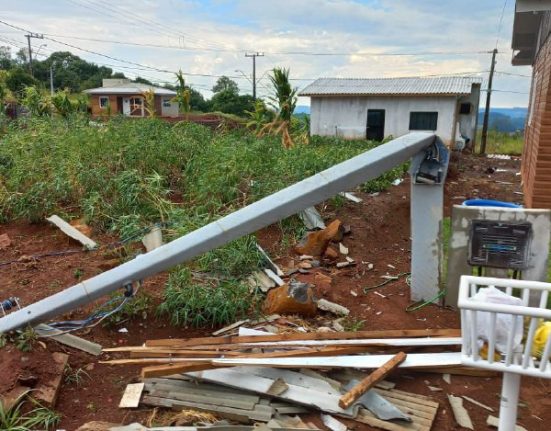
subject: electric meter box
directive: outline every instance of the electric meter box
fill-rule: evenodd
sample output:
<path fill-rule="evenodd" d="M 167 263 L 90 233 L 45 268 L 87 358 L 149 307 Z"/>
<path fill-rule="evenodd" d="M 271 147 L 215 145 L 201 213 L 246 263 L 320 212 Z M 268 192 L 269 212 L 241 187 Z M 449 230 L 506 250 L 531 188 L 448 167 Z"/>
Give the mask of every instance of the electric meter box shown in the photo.
<path fill-rule="evenodd" d="M 499 268 L 517 270 L 523 270 L 529 267 L 529 257 L 530 243 L 532 236 L 532 224 L 528 222 L 504 222 L 492 220 L 473 220 L 471 225 L 469 259 L 469 264 L 473 266 L 478 266 Z"/>

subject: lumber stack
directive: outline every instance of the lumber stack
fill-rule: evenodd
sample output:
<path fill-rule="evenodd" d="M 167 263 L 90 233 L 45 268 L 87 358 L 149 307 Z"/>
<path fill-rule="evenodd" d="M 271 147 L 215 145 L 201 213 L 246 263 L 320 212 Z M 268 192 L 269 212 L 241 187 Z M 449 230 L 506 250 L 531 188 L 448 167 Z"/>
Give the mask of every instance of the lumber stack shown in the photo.
<path fill-rule="evenodd" d="M 293 368 L 331 368 L 332 363 L 339 367 L 339 362 L 354 364 L 349 366 L 356 368 L 379 368 L 379 362 L 388 360 L 388 356 L 403 351 L 408 352 L 408 359 L 401 365 L 414 368 L 426 366 L 435 367 L 459 367 L 458 351 L 461 341 L 459 329 L 432 329 L 414 330 L 378 330 L 377 331 L 292 333 L 240 336 L 228 336 L 147 340 L 144 345 L 103 349 L 111 354 L 123 354 L 128 357 L 108 360 L 101 363 L 116 365 L 138 364 L 143 365 L 142 378 L 151 378 L 239 365 L 248 365 Z M 428 348 L 434 353 L 421 353 Z M 343 357 L 349 358 L 342 362 Z"/>

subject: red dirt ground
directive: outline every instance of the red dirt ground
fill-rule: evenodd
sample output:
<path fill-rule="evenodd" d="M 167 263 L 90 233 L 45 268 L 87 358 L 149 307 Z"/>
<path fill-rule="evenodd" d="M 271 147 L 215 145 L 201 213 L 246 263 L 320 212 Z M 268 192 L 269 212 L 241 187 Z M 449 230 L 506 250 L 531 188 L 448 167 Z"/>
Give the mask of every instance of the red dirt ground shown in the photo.
<path fill-rule="evenodd" d="M 410 270 L 409 181 L 400 184 L 376 196 L 358 193 L 364 200 L 360 205 L 346 201 L 342 206 L 319 208 L 326 220 L 337 218 L 351 226 L 351 234 L 342 240 L 358 265 L 340 270 L 333 267 L 323 273 L 333 278 L 331 288 L 317 288 L 317 295 L 347 306 L 355 320 L 364 320 L 362 329 L 447 328 L 460 327 L 457 311 L 431 305 L 412 313 L 404 312 L 409 303 L 408 288 L 404 278 L 377 289 L 386 299 L 372 292 L 363 295 L 362 288 L 380 283 L 384 274 L 394 275 Z M 20 373 L 31 373 L 40 379 L 46 377 L 48 352 L 62 351 L 70 354 L 69 362 L 72 369 L 84 368 L 89 376 L 80 383 L 63 383 L 55 409 L 63 415 L 59 429 L 73 430 L 87 421 L 100 420 L 122 423 L 144 420 L 152 411 L 144 409 L 131 411 L 118 409 L 118 403 L 125 386 L 138 378 L 139 366 L 111 367 L 96 363 L 99 359 L 48 340 L 45 348 L 37 343 L 32 353 L 21 353 L 11 345 L 0 350 L 0 393 L 14 386 Z M 114 252 L 90 252 L 30 259 L 29 256 L 79 247 L 54 227 L 44 224 L 16 224 L 0 225 L 0 234 L 7 233 L 14 244 L 0 252 L 0 300 L 10 296 L 19 296 L 24 306 L 75 284 L 78 278 L 89 278 L 121 262 Z M 462 202 L 465 198 L 480 197 L 520 202 L 523 196 L 513 193 L 520 191 L 519 160 L 495 160 L 464 155 L 453 162 L 446 186 L 446 215 L 450 214 L 451 205 Z M 402 372 L 391 376 L 400 389 L 430 396 L 439 401 L 441 406 L 433 430 L 458 430 L 445 394 L 467 395 L 495 409 L 494 416 L 498 414 L 501 379 L 453 376 L 451 385 L 444 383 L 441 375 Z M 139 345 L 146 339 L 208 335 L 212 330 L 195 330 L 171 327 L 164 319 L 155 317 L 152 310 L 147 319 L 125 322 L 114 328 L 96 327 L 79 335 L 108 347 L 118 345 Z M 518 422 L 530 430 L 544 430 L 551 419 L 550 403 L 551 387 L 549 381 L 523 378 Z M 291 254 L 276 256 L 281 237 L 277 227 L 273 226 L 257 233 L 260 242 L 282 266 L 287 268 Z M 146 281 L 143 287 L 155 305 L 160 302 L 167 274 L 161 274 Z M 485 424 L 488 411 L 464 402 L 477 430 L 489 429 Z M 110 235 L 92 234 L 101 245 L 111 243 L 115 239 Z M 85 315 L 94 305 L 59 318 L 73 318 Z M 330 325 L 333 317 L 325 315 L 314 320 L 316 325 Z M 294 274 L 295 279 L 314 282 L 314 271 L 310 274 Z M 359 430 L 375 429 L 365 425 L 349 423 Z M 487 169 L 497 167 L 508 171 L 488 174 Z M 442 387 L 442 392 L 431 392 L 427 385 Z M 116 332 L 121 327 L 128 328 L 128 333 Z M 374 270 L 368 271 L 368 262 L 374 265 Z M 20 260 L 16 263 L 1 265 L 11 260 Z"/>

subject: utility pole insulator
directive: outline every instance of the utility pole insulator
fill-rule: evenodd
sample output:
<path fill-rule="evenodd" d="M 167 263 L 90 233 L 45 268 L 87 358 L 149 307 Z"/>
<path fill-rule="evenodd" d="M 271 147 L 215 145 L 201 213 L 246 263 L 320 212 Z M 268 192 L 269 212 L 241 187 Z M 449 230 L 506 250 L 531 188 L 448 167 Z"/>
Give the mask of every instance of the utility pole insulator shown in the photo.
<path fill-rule="evenodd" d="M 43 34 L 34 33 L 31 32 L 25 35 L 26 39 L 27 37 L 28 48 L 28 52 L 29 60 L 28 58 L 29 70 L 31 76 L 34 76 L 33 73 L 32 54 L 31 43 L 31 38 L 44 39 L 44 38 Z"/>
<path fill-rule="evenodd" d="M 493 79 L 495 67 L 496 59 L 496 55 L 498 52 L 497 48 L 492 51 L 492 57 L 488 83 L 486 102 L 484 116 L 483 121 L 483 125 L 481 137 L 481 144 L 479 154 L 486 154 L 486 147 L 488 127 L 490 106 Z"/>
<path fill-rule="evenodd" d="M 246 52 L 245 57 L 251 57 L 253 62 L 252 80 L 253 100 L 254 101 L 256 101 L 256 57 L 263 57 L 265 53 L 256 52 L 251 54 L 247 53 Z"/>

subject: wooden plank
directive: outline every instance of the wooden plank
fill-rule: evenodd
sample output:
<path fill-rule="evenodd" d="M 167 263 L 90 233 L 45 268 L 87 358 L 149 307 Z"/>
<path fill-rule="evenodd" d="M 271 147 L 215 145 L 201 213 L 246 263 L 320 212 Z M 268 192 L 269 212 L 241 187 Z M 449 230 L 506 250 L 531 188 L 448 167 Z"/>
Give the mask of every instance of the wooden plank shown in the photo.
<path fill-rule="evenodd" d="M 291 333 L 262 336 L 244 336 L 204 337 L 181 339 L 169 339 L 147 340 L 145 344 L 148 347 L 161 347 L 165 346 L 176 348 L 190 346 L 244 343 L 268 342 L 279 341 L 314 340 L 333 340 L 356 339 L 383 338 L 406 338 L 429 337 L 460 337 L 461 333 L 460 329 L 404 329 L 400 330 L 383 330 L 322 333 L 317 332 L 311 333 Z"/>
<path fill-rule="evenodd" d="M 366 377 L 339 398 L 339 406 L 344 409 L 346 409 L 352 405 L 358 398 L 373 387 L 377 383 L 383 379 L 403 362 L 406 360 L 407 355 L 401 351 L 372 373 Z"/>
<path fill-rule="evenodd" d="M 70 237 L 81 243 L 86 248 L 91 250 L 97 248 L 97 243 L 92 240 L 58 216 L 53 214 L 52 216 L 45 219 L 47 220 L 56 226 L 64 233 Z"/>
<path fill-rule="evenodd" d="M 180 373 L 198 371 L 208 370 L 212 369 L 219 368 L 219 366 L 214 366 L 210 364 L 196 364 L 188 362 L 186 363 L 175 364 L 167 365 L 158 365 L 150 366 L 142 368 L 141 373 L 141 377 L 144 378 L 160 377 Z"/>
<path fill-rule="evenodd" d="M 494 371 L 470 367 L 459 365 L 460 366 L 433 367 L 429 368 L 417 369 L 413 369 L 410 371 L 419 372 L 434 373 L 441 374 L 446 373 L 454 375 L 459 375 L 479 377 L 495 377 L 499 374 Z"/>
<path fill-rule="evenodd" d="M 119 408 L 137 408 L 140 402 L 141 396 L 145 386 L 145 383 L 141 382 L 143 383 L 128 384 L 123 395 L 119 404 Z"/>
<path fill-rule="evenodd" d="M 71 334 L 63 332 L 45 324 L 40 324 L 34 327 L 35 331 L 39 337 L 47 338 L 68 346 L 88 353 L 97 356 L 101 354 L 102 350 L 102 346 Z"/>
<path fill-rule="evenodd" d="M 292 358 L 238 358 L 216 359 L 212 360 L 212 364 L 216 366 L 261 366 L 291 368 L 360 368 L 365 369 L 374 368 L 378 368 L 393 357 L 390 355 L 359 355 L 357 356 L 342 356 L 320 357 Z M 398 367 L 403 368 L 424 368 L 439 367 L 449 365 L 457 366 L 461 364 L 461 356 L 460 352 L 454 352 L 452 353 L 437 353 L 409 354 L 405 361 Z"/>
<path fill-rule="evenodd" d="M 452 395 L 448 394 L 448 398 L 456 423 L 461 427 L 473 430 L 474 429 L 472 421 L 467 411 L 463 406 L 463 399 L 460 397 L 456 397 Z"/>

